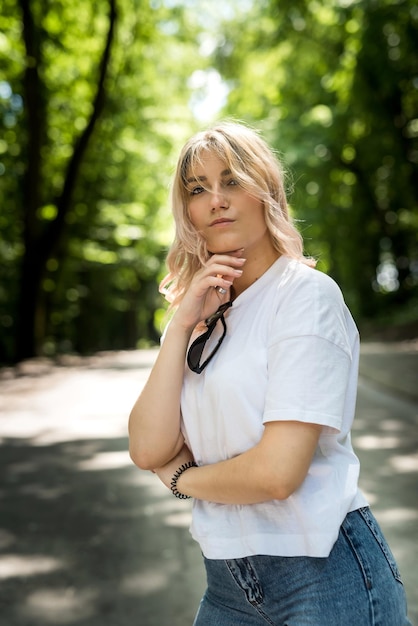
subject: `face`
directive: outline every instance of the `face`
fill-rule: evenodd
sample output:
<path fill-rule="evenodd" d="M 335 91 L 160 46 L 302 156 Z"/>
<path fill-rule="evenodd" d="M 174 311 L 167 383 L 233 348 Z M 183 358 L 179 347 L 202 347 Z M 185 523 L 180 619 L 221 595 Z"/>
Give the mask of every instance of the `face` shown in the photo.
<path fill-rule="evenodd" d="M 248 194 L 237 182 L 224 162 L 209 152 L 204 152 L 201 161 L 193 173 L 188 176 L 189 214 L 192 224 L 205 240 L 209 251 L 213 253 L 228 253 L 244 248 L 246 257 L 250 252 L 263 251 L 267 247 L 271 248 L 271 240 L 266 226 L 262 202 Z"/>

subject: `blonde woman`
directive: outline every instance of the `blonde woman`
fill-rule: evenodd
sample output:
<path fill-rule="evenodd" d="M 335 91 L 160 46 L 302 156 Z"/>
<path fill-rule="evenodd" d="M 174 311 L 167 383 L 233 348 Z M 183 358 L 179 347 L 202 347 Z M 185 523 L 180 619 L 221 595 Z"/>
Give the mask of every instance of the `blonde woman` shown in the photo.
<path fill-rule="evenodd" d="M 289 214 L 284 185 L 284 171 L 274 153 L 256 131 L 238 123 L 226 122 L 191 137 L 181 152 L 172 187 L 172 204 L 177 234 L 167 258 L 169 273 L 160 286 L 173 310 L 155 365 L 130 414 L 130 455 L 139 468 L 153 470 L 177 498 L 194 498 L 191 532 L 202 549 L 209 584 L 195 619 L 195 626 L 287 625 L 332 626 L 407 626 L 405 595 L 396 563 L 358 485 L 359 463 L 349 440 L 356 402 L 359 341 L 357 329 L 335 281 L 315 269 L 313 261 L 304 257 L 302 239 Z"/>

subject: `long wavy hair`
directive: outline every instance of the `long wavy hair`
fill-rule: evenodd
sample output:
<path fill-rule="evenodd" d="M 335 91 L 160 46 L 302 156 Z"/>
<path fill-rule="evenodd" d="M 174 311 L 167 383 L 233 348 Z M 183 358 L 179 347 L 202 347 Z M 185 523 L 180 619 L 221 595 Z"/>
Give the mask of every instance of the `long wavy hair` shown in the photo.
<path fill-rule="evenodd" d="M 177 305 L 188 288 L 195 273 L 206 263 L 210 256 L 205 241 L 191 222 L 188 209 L 190 195 L 187 179 L 194 176 L 194 171 L 199 164 L 203 153 L 210 152 L 224 162 L 226 167 L 244 190 L 263 203 L 266 223 L 274 247 L 279 253 L 313 266 L 316 261 L 303 255 L 303 240 L 290 214 L 285 189 L 285 174 L 283 166 L 273 151 L 254 129 L 248 127 L 241 123 L 226 121 L 200 132 L 188 140 L 180 153 L 171 189 L 172 211 L 175 223 L 175 238 L 169 250 L 166 261 L 169 272 L 161 282 L 160 289 L 173 308 Z"/>

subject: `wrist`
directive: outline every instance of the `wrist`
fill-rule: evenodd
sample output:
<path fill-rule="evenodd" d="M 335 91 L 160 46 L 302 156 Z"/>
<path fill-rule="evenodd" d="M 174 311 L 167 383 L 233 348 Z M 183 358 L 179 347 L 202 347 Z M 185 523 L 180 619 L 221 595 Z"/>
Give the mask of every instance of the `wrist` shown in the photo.
<path fill-rule="evenodd" d="M 191 325 L 186 322 L 179 317 L 176 313 L 172 318 L 168 327 L 167 332 L 171 332 L 174 334 L 178 335 L 179 333 L 184 334 L 189 339 L 196 325 Z"/>
<path fill-rule="evenodd" d="M 191 468 L 197 467 L 196 461 L 191 460 L 181 465 L 174 474 L 171 481 L 170 488 L 174 496 L 180 499 L 188 499 L 192 497 L 182 493 L 179 485 L 179 481 L 185 472 Z"/>

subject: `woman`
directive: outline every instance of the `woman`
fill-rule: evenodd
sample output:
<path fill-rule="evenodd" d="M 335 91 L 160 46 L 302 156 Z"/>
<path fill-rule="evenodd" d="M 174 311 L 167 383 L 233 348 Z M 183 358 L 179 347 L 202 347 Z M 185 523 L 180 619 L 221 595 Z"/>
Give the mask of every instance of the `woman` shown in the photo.
<path fill-rule="evenodd" d="M 396 563 L 358 485 L 359 463 L 349 440 L 355 408 L 359 347 L 358 332 L 337 285 L 303 256 L 302 240 L 289 214 L 284 187 L 284 173 L 274 154 L 256 132 L 238 123 L 222 123 L 189 139 L 180 156 L 171 194 L 177 235 L 167 258 L 169 273 L 161 286 L 174 311 L 151 374 L 132 410 L 129 423 L 131 459 L 141 468 L 154 471 L 177 498 L 194 497 L 192 532 L 204 555 L 208 584 L 195 621 L 195 626 L 288 625 L 330 626 L 407 625 L 406 602 Z"/>

